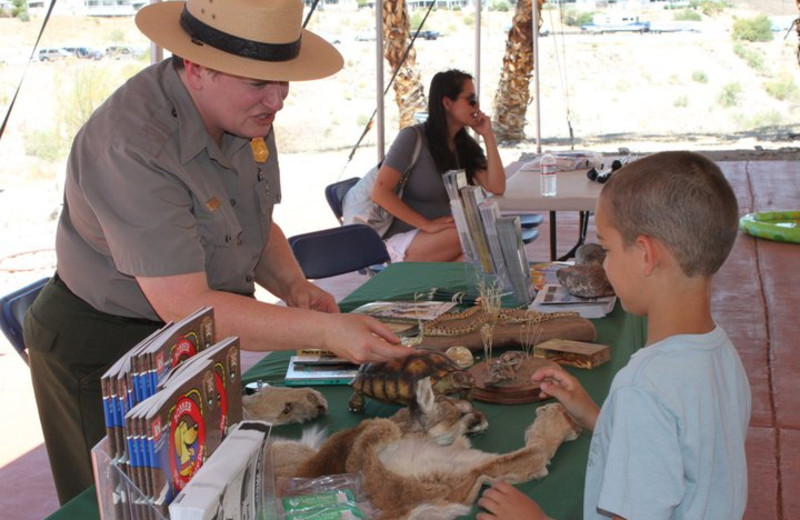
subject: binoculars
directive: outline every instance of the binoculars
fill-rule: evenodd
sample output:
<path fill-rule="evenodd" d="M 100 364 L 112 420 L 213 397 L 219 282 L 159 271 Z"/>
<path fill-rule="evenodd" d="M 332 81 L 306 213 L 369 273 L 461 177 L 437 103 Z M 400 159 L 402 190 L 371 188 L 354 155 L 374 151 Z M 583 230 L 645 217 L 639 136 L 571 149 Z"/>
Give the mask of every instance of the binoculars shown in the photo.
<path fill-rule="evenodd" d="M 587 176 L 589 180 L 597 182 L 602 184 L 606 182 L 616 170 L 620 169 L 623 165 L 622 161 L 616 159 L 611 163 L 611 167 L 607 169 L 602 169 L 602 164 L 600 171 L 593 167 L 587 171 Z"/>

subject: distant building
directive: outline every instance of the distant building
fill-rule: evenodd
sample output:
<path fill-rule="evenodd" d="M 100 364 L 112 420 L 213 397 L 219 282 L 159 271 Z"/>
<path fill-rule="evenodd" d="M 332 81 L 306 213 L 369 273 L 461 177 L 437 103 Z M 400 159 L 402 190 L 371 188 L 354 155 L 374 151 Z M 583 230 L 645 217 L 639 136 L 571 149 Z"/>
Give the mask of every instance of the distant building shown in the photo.
<path fill-rule="evenodd" d="M 84 14 L 92 16 L 129 16 L 133 15 L 142 7 L 148 3 L 148 0 L 60 0 L 55 8 L 56 12 L 75 14 Z M 39 12 L 49 8 L 51 0 L 27 0 L 27 8 L 33 12 Z M 0 9 L 10 10 L 13 6 L 12 0 L 0 0 Z"/>
<path fill-rule="evenodd" d="M 406 0 L 406 4 L 409 9 L 418 9 L 427 8 L 433 3 L 437 9 L 447 9 L 462 8 L 468 5 L 472 5 L 475 0 Z M 321 0 L 317 5 L 317 9 L 335 9 L 344 10 L 359 6 L 370 8 L 374 8 L 375 0 Z M 314 0 L 303 0 L 308 7 L 314 4 Z M 481 1 L 485 5 L 487 0 Z"/>
<path fill-rule="evenodd" d="M 659 8 L 664 8 L 668 7 L 673 8 L 685 7 L 691 4 L 688 0 L 548 0 L 548 3 L 568 7 L 573 7 L 579 11 L 591 11 L 608 8 L 634 9 L 634 10 L 654 7 Z"/>
<path fill-rule="evenodd" d="M 84 0 L 84 14 L 91 16 L 134 16 L 139 9 L 148 3 L 146 0 Z"/>

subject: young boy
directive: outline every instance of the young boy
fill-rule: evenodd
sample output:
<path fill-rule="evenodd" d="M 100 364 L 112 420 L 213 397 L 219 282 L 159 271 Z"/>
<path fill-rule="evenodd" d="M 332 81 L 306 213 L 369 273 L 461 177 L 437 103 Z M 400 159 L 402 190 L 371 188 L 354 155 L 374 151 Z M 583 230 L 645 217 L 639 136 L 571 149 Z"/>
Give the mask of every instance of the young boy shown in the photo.
<path fill-rule="evenodd" d="M 711 312 L 711 280 L 731 250 L 737 233 L 738 206 L 732 189 L 716 165 L 698 154 L 687 152 L 663 152 L 645 157 L 618 170 L 604 187 L 595 210 L 598 240 L 607 252 L 604 269 L 625 310 L 648 318 L 647 344 L 615 376 L 608 396 L 600 410 L 573 376 L 560 369 L 542 369 L 532 376 L 544 392 L 558 399 L 585 428 L 593 430 L 584 491 L 584 519 L 740 519 L 744 512 L 747 494 L 745 440 L 750 414 L 750 389 L 740 358 L 724 331 L 714 323 Z M 484 493 L 478 504 L 489 512 L 479 514 L 477 519 L 534 519 L 547 518 L 535 502 L 511 486 L 500 481 Z"/>

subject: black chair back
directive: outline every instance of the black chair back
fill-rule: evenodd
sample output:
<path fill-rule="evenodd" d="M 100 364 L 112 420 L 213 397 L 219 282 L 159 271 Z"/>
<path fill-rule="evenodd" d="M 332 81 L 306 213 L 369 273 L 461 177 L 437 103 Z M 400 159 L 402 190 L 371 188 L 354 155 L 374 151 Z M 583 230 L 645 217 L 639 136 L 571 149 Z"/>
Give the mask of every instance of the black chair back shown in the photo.
<path fill-rule="evenodd" d="M 388 263 L 391 258 L 382 239 L 371 227 L 363 224 L 352 224 L 293 236 L 287 240 L 307 279 L 325 278 L 364 269 L 374 265 Z"/>
<path fill-rule="evenodd" d="M 41 279 L 11 293 L 0 299 L 0 328 L 14 348 L 26 363 L 28 363 L 28 358 L 25 345 L 23 340 L 22 325 L 25 314 L 30 306 L 36 298 L 42 288 L 50 279 L 49 277 Z"/>
<path fill-rule="evenodd" d="M 358 177 L 353 177 L 328 185 L 325 189 L 325 195 L 328 203 L 332 211 L 338 220 L 341 225 L 342 223 L 343 209 L 343 199 L 348 190 L 357 183 L 361 179 Z"/>

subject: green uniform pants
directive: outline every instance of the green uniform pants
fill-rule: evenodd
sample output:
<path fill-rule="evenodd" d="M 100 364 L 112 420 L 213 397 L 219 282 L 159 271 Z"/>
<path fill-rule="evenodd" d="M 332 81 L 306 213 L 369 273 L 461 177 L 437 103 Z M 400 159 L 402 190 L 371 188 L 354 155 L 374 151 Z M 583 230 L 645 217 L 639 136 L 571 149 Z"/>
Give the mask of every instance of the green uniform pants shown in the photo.
<path fill-rule="evenodd" d="M 56 275 L 43 289 L 27 313 L 24 324 L 24 339 L 27 347 L 35 397 L 48 455 L 59 499 L 62 505 L 94 483 L 90 451 L 106 434 L 100 379 L 107 369 L 122 355 L 163 324 L 149 320 L 119 317 L 100 312 L 72 293 Z"/>

